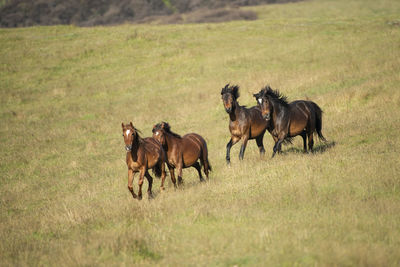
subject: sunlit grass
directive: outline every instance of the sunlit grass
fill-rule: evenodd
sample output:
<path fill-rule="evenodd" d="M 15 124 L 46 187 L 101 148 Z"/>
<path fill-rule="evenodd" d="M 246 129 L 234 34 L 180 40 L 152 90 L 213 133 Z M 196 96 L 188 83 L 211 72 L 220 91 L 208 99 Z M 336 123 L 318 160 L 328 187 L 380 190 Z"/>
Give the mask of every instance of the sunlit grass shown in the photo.
<path fill-rule="evenodd" d="M 110 27 L 80 28 L 69 26 L 0 29 L 0 239 L 1 265 L 215 265 L 219 266 L 248 265 L 399 265 L 400 166 L 398 132 L 400 128 L 400 27 L 392 21 L 399 21 L 400 5 L 397 1 L 355 1 L 307 1 L 291 4 L 254 7 L 260 17 L 258 21 L 215 24 L 170 25 L 165 26 L 125 25 Z M 267 154 L 261 159 L 254 141 L 249 142 L 243 163 L 238 161 L 239 143 L 231 149 L 231 167 L 225 166 L 225 146 L 229 139 L 228 120 L 220 99 L 220 89 L 229 82 L 241 85 L 241 105 L 256 105 L 252 94 L 267 84 L 279 89 L 292 100 L 310 98 L 324 109 L 323 132 L 329 143 L 316 142 L 316 153 L 303 155 L 301 137 L 294 138 L 294 145 L 283 147 L 283 154 L 272 159 L 272 138 L 266 133 L 264 142 Z M 158 178 L 154 184 L 155 200 L 138 202 L 132 199 L 127 188 L 127 172 L 120 123 L 131 121 L 148 137 L 155 122 L 168 121 L 176 133 L 198 132 L 207 140 L 213 171 L 209 182 L 200 184 L 195 169 L 184 169 L 185 187 L 175 191 L 168 178 L 166 193 L 160 194 Z"/>

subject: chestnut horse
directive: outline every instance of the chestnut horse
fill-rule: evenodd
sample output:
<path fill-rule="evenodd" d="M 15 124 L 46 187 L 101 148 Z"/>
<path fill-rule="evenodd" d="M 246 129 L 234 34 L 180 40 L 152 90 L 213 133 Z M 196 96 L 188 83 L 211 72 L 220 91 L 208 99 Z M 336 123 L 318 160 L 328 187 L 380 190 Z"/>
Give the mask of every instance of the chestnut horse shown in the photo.
<path fill-rule="evenodd" d="M 152 169 L 155 175 L 162 178 L 161 183 L 161 189 L 164 190 L 164 181 L 166 176 L 164 164 L 166 160 L 165 152 L 159 142 L 151 137 L 143 138 L 139 137 L 139 132 L 133 125 L 131 121 L 130 124 L 126 124 L 122 123 L 122 128 L 126 151 L 127 151 L 126 157 L 126 161 L 128 168 L 128 188 L 134 198 L 142 199 L 142 186 L 145 176 L 149 182 L 148 191 L 149 199 L 152 195 L 152 185 L 153 179 L 151 175 L 149 174 L 148 169 Z M 135 194 L 132 185 L 134 176 L 138 171 L 140 174 L 138 183 L 139 187 L 138 195 Z"/>
<path fill-rule="evenodd" d="M 301 135 L 303 139 L 303 143 L 304 151 L 307 152 L 307 137 L 308 139 L 308 148 L 312 151 L 314 143 L 313 136 L 314 132 L 316 132 L 321 140 L 326 141 L 321 131 L 322 129 L 322 110 L 317 104 L 311 101 L 301 100 L 297 100 L 289 103 L 286 97 L 281 94 L 278 90 L 274 90 L 267 86 L 258 93 L 253 95 L 257 100 L 258 104 L 261 109 L 262 115 L 265 120 L 270 122 L 272 129 L 271 133 L 275 141 L 272 157 L 274 157 L 277 151 L 280 152 L 282 142 L 287 141 L 296 136 Z"/>
<path fill-rule="evenodd" d="M 229 115 L 229 129 L 231 134 L 231 138 L 226 147 L 226 161 L 228 165 L 230 162 L 230 148 L 240 140 L 242 140 L 242 144 L 239 155 L 239 160 L 243 159 L 247 143 L 249 139 L 255 139 L 261 155 L 265 154 L 265 150 L 263 146 L 263 136 L 269 125 L 267 121 L 263 119 L 260 108 L 256 106 L 247 109 L 245 106 L 240 106 L 237 100 L 239 96 L 239 86 L 227 84 L 222 90 L 221 93 L 224 106 L 226 111 Z"/>
<path fill-rule="evenodd" d="M 167 155 L 167 163 L 173 183 L 176 181 L 175 176 L 174 169 L 177 168 L 178 174 L 178 184 L 182 184 L 182 169 L 185 168 L 194 167 L 198 172 L 200 181 L 204 181 L 201 172 L 201 167 L 198 161 L 199 160 L 204 169 L 204 172 L 208 180 L 208 174 L 211 169 L 208 159 L 208 153 L 206 141 L 199 135 L 195 133 L 190 133 L 183 136 L 183 137 L 171 131 L 170 125 L 165 121 L 154 126 L 152 131 L 153 133 L 153 137 L 161 143 Z"/>

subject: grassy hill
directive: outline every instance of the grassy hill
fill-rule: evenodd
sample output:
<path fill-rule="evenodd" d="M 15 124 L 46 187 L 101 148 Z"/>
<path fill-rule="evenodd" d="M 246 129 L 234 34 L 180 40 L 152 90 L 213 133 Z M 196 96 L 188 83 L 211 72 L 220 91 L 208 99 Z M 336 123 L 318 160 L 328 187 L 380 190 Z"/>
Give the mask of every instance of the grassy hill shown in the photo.
<path fill-rule="evenodd" d="M 274 5 L 246 8 L 257 12 L 259 20 L 212 24 L 170 25 L 163 26 L 125 25 L 110 27 L 81 28 L 70 26 L 0 29 L 0 244 L 1 265 L 187 265 L 219 266 L 270 265 L 357 265 L 394 266 L 400 264 L 400 137 L 400 2 L 394 0 L 372 1 L 351 0 L 341 1 L 316 0 L 283 5 Z M 329 143 L 316 143 L 316 154 L 302 154 L 301 137 L 296 138 L 293 145 L 283 147 L 283 154 L 271 159 L 272 139 L 267 133 L 263 141 L 268 153 L 261 160 L 254 140 L 249 142 L 243 163 L 238 161 L 239 145 L 232 147 L 230 168 L 225 165 L 225 146 L 229 139 L 228 120 L 220 98 L 220 90 L 228 82 L 241 85 L 240 103 L 250 106 L 256 103 L 252 94 L 267 84 L 279 89 L 292 100 L 309 98 L 324 109 L 323 132 Z M 159 194 L 160 180 L 154 180 L 154 200 L 133 201 L 127 187 L 127 172 L 120 122 L 131 122 L 149 137 L 153 124 L 167 120 L 176 133 L 198 132 L 207 139 L 213 171 L 209 182 L 200 184 L 195 169 L 184 170 L 185 187 L 175 191 L 168 178 L 166 193 Z"/>

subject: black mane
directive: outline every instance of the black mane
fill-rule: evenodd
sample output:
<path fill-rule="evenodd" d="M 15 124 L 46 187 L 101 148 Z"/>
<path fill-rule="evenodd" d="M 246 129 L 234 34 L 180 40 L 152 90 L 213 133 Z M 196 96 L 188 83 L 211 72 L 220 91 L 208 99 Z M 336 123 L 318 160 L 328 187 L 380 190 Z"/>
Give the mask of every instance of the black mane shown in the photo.
<path fill-rule="evenodd" d="M 153 132 L 157 130 L 163 130 L 168 133 L 174 136 L 175 137 L 180 138 L 182 137 L 178 134 L 171 131 L 171 129 L 170 125 L 166 122 L 162 122 L 157 124 L 153 127 Z"/>
<path fill-rule="evenodd" d="M 287 97 L 280 93 L 277 89 L 275 90 L 274 90 L 268 85 L 264 87 L 260 92 L 262 95 L 267 97 L 269 96 L 271 100 L 275 100 L 279 103 L 284 106 L 288 106 L 289 104 Z"/>
<path fill-rule="evenodd" d="M 240 94 L 239 93 L 239 86 L 237 85 L 233 85 L 231 86 L 228 82 L 228 85 L 227 83 L 223 89 L 222 87 L 221 94 L 222 95 L 223 95 L 227 93 L 231 93 L 234 97 L 235 99 L 239 98 Z"/>

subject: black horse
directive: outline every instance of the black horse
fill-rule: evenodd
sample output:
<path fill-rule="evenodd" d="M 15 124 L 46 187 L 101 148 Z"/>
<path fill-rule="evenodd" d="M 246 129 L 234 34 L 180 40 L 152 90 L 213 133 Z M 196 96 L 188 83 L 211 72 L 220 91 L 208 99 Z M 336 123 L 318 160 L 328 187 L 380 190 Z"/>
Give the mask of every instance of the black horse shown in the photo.
<path fill-rule="evenodd" d="M 270 89 L 270 86 L 267 86 L 258 93 L 253 95 L 256 99 L 261 110 L 262 116 L 265 120 L 270 122 L 271 131 L 270 132 L 275 141 L 272 157 L 274 157 L 277 151 L 280 152 L 282 142 L 287 141 L 298 135 L 302 135 L 303 141 L 304 151 L 307 152 L 307 136 L 308 138 L 308 148 L 312 151 L 314 143 L 313 136 L 314 132 L 316 132 L 321 140 L 326 141 L 321 131 L 322 129 L 322 110 L 317 104 L 311 101 L 297 100 L 289 103 L 286 97 L 277 90 Z"/>
<path fill-rule="evenodd" d="M 229 124 L 229 129 L 231 134 L 231 138 L 226 147 L 226 162 L 230 164 L 230 148 L 240 140 L 242 140 L 242 145 L 240 150 L 239 159 L 243 159 L 246 146 L 249 139 L 255 139 L 261 155 L 265 153 L 263 145 L 263 137 L 269 122 L 263 119 L 260 108 L 256 106 L 247 109 L 245 106 L 240 106 L 237 100 L 239 96 L 239 86 L 227 84 L 221 91 L 222 98 L 225 109 L 228 114 L 230 119 Z"/>

